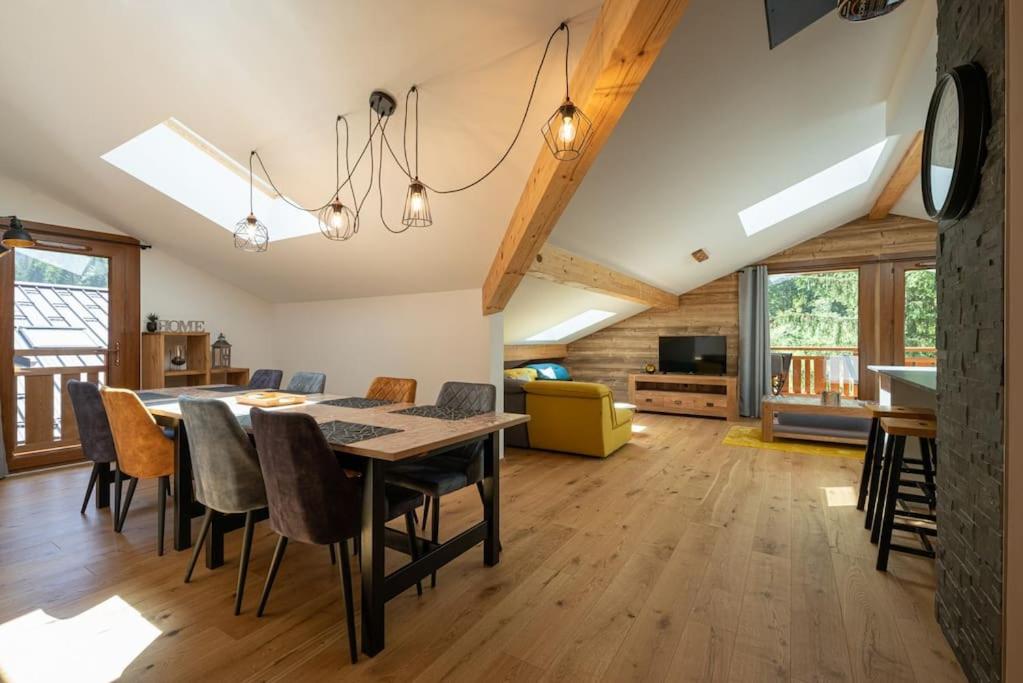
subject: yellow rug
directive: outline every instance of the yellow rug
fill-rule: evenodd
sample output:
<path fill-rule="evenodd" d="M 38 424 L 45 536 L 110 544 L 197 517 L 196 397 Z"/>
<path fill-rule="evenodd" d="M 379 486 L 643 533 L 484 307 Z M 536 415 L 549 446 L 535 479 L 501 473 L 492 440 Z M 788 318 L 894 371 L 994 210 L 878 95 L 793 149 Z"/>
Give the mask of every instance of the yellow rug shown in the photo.
<path fill-rule="evenodd" d="M 849 445 L 844 445 L 798 441 L 787 439 L 778 439 L 769 443 L 761 440 L 761 428 L 736 425 L 730 428 L 723 441 L 724 445 L 747 447 L 820 456 L 851 458 L 862 460 L 864 452 L 863 448 Z"/>

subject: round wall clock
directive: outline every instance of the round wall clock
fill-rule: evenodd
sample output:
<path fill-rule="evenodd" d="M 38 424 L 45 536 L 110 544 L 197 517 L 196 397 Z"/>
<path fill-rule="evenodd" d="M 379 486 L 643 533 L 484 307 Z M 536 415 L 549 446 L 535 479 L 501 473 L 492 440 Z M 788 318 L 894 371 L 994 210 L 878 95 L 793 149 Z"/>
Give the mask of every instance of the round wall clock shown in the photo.
<path fill-rule="evenodd" d="M 985 139 L 990 123 L 990 115 L 986 75 L 978 64 L 966 64 L 954 68 L 940 79 L 932 96 L 926 123 L 922 163 L 922 185 L 924 206 L 933 219 L 959 219 L 969 212 L 976 198 L 983 164 L 986 154 Z"/>

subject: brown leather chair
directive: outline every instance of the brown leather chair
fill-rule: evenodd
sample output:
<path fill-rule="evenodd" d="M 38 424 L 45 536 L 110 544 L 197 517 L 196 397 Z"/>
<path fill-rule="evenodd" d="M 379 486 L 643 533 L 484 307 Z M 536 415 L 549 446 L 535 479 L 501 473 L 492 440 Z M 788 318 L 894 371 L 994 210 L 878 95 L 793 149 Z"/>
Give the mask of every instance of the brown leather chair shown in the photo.
<path fill-rule="evenodd" d="M 101 393 L 117 452 L 118 471 L 132 478 L 127 491 L 116 530 L 122 529 L 139 479 L 158 479 L 158 554 L 163 555 L 166 497 L 170 487 L 169 480 L 174 471 L 174 447 L 173 434 L 158 425 L 135 393 L 129 390 L 101 387 Z"/>
<path fill-rule="evenodd" d="M 369 399 L 387 401 L 398 403 L 415 403 L 417 384 L 416 379 L 384 377 L 377 377 L 372 381 L 365 398 Z"/>

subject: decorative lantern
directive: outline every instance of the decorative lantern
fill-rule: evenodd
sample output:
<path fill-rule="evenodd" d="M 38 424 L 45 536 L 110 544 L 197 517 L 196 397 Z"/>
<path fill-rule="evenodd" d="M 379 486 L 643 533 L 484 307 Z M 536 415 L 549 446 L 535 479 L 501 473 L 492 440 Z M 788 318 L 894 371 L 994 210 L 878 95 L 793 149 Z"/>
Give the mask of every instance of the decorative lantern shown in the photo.
<path fill-rule="evenodd" d="M 227 368 L 231 367 L 231 345 L 221 332 L 217 339 L 212 345 L 212 367 L 217 368 Z"/>

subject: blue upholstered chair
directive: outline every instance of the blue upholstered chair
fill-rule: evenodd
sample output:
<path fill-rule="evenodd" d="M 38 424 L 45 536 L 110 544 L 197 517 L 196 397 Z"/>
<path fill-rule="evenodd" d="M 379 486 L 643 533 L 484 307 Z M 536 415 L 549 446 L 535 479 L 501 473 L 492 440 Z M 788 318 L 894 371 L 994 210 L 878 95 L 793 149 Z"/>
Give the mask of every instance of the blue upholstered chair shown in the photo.
<path fill-rule="evenodd" d="M 423 524 L 425 530 L 428 515 L 432 521 L 431 537 L 434 542 L 438 542 L 440 517 L 440 497 L 476 483 L 482 501 L 483 495 L 483 456 L 484 443 L 482 439 L 451 451 L 410 463 L 396 465 L 388 469 L 387 482 L 422 493 L 425 497 Z M 496 389 L 494 385 L 458 382 L 447 382 L 442 387 L 438 395 L 436 406 L 477 413 L 492 412 L 496 409 Z M 436 574 L 431 575 L 431 585 L 436 586 Z"/>
<path fill-rule="evenodd" d="M 310 394 L 323 393 L 325 389 L 326 377 L 325 373 L 315 372 L 296 372 L 291 378 L 285 391 L 293 393 Z"/>
<path fill-rule="evenodd" d="M 257 369 L 252 375 L 247 388 L 251 389 L 272 390 L 279 390 L 283 377 L 283 371 L 274 369 Z"/>

